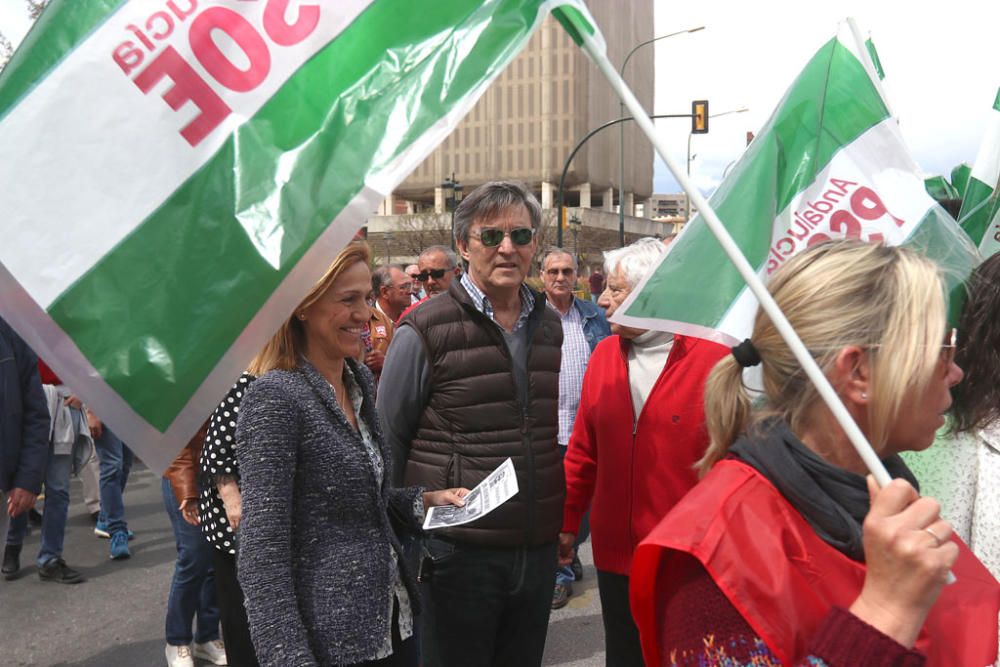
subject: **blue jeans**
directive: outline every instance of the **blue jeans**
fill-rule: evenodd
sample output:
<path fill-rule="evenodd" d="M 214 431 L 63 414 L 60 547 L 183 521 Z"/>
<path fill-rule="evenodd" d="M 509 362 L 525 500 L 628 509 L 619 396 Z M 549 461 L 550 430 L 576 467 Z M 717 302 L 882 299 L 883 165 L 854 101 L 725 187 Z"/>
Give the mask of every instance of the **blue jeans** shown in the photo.
<path fill-rule="evenodd" d="M 99 519 L 106 523 L 108 533 L 127 530 L 124 512 L 123 494 L 133 460 L 133 454 L 112 431 L 105 425 L 100 437 L 95 440 L 95 447 L 100 464 L 100 479 L 101 513 Z"/>
<path fill-rule="evenodd" d="M 41 529 L 41 547 L 36 561 L 39 567 L 62 556 L 70 496 L 69 492 L 72 455 L 54 455 L 50 453 L 45 478 L 45 500 L 43 518 Z M 21 545 L 27 532 L 27 511 L 11 520 L 7 536 L 7 545 Z"/>
<path fill-rule="evenodd" d="M 584 514 L 581 521 L 579 533 L 576 537 L 574 544 L 574 550 L 578 550 L 580 546 L 587 540 L 590 534 L 589 519 L 589 511 Z M 558 568 L 556 573 L 555 584 L 564 584 L 574 582 L 575 576 L 570 565 L 566 565 Z M 564 459 L 568 447 L 560 444 L 560 450 Z"/>
<path fill-rule="evenodd" d="M 216 602 L 212 547 L 203 537 L 199 528 L 184 521 L 169 482 L 162 478 L 162 492 L 165 506 L 171 521 L 176 542 L 177 558 L 168 598 L 165 625 L 166 643 L 173 646 L 189 645 L 193 641 L 203 643 L 219 639 L 219 613 Z M 197 615 L 197 633 L 192 636 L 192 622 Z"/>

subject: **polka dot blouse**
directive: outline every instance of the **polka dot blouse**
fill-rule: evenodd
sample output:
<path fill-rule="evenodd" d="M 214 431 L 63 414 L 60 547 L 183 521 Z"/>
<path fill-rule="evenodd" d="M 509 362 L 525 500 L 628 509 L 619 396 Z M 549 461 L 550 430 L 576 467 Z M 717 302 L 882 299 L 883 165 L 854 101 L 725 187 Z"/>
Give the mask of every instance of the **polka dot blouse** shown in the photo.
<path fill-rule="evenodd" d="M 236 443 L 235 434 L 239 407 L 246 390 L 255 377 L 248 373 L 243 373 L 212 415 L 209 424 L 206 439 L 202 449 L 199 465 L 203 482 L 200 493 L 199 510 L 202 531 L 207 541 L 215 547 L 231 554 L 236 555 L 236 536 L 228 523 L 223 502 L 216 488 L 216 483 L 220 477 L 231 477 L 238 483 L 240 478 L 236 455 L 234 449 Z"/>

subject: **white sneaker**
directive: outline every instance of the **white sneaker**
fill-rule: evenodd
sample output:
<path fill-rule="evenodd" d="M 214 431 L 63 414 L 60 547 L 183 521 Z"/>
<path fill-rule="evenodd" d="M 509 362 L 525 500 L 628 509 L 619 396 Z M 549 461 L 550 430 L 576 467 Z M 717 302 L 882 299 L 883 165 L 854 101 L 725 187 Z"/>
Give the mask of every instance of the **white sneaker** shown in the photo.
<path fill-rule="evenodd" d="M 201 643 L 195 643 L 193 647 L 193 653 L 194 657 L 207 661 L 214 665 L 224 666 L 228 664 L 224 644 L 222 640 L 217 639 L 209 642 Z"/>
<path fill-rule="evenodd" d="M 188 645 L 176 646 L 167 644 L 165 651 L 168 667 L 195 667 L 191 649 Z"/>

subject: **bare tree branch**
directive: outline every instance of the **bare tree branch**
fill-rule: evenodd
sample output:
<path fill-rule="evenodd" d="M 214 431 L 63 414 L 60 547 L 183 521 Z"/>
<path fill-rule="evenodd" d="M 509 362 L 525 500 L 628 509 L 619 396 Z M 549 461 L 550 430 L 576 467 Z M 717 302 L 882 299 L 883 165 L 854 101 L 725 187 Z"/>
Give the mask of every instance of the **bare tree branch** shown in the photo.
<path fill-rule="evenodd" d="M 28 14 L 31 20 L 33 21 L 37 20 L 42 12 L 48 4 L 49 0 L 25 0 L 28 7 Z"/>
<path fill-rule="evenodd" d="M 0 71 L 2 71 L 13 54 L 14 49 L 11 43 L 1 31 L 0 34 Z"/>

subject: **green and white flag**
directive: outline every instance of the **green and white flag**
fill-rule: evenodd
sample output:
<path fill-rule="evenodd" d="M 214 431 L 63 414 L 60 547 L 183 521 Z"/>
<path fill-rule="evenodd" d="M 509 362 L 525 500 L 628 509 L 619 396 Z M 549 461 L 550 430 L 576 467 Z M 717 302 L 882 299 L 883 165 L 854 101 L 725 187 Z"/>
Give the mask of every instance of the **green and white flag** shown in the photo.
<path fill-rule="evenodd" d="M 239 373 L 387 194 L 444 139 L 552 10 L 568 30 L 597 31 L 579 0 L 458 0 L 419 3 L 412 0 L 269 1 L 210 3 L 193 0 L 53 0 L 0 77 L 0 212 L 0 313 L 79 395 L 152 466 L 162 469 L 212 410 Z"/>
<path fill-rule="evenodd" d="M 1000 251 L 1000 210 L 998 210 L 987 227 L 979 245 L 979 250 L 981 255 L 984 259 Z"/>
<path fill-rule="evenodd" d="M 730 174 L 711 197 L 710 204 L 762 280 L 807 246 L 823 240 L 846 237 L 914 246 L 945 267 L 948 281 L 957 286 L 978 262 L 977 250 L 951 217 L 926 192 L 921 171 L 906 149 L 896 122 L 879 90 L 877 71 L 857 36 L 845 23 L 836 37 L 822 47 L 811 59 Z M 645 277 L 614 316 L 618 323 L 636 327 L 672 331 L 733 344 L 749 335 L 758 303 L 708 228 L 697 216 L 681 233 L 655 268 Z"/>
<path fill-rule="evenodd" d="M 997 234 L 1000 230 L 995 226 L 994 221 L 1000 209 L 997 187 L 1000 182 L 1000 90 L 998 90 L 990 114 L 986 131 L 967 184 L 959 219 L 961 225 L 975 243 L 979 243 L 984 257 L 997 251 Z"/>

